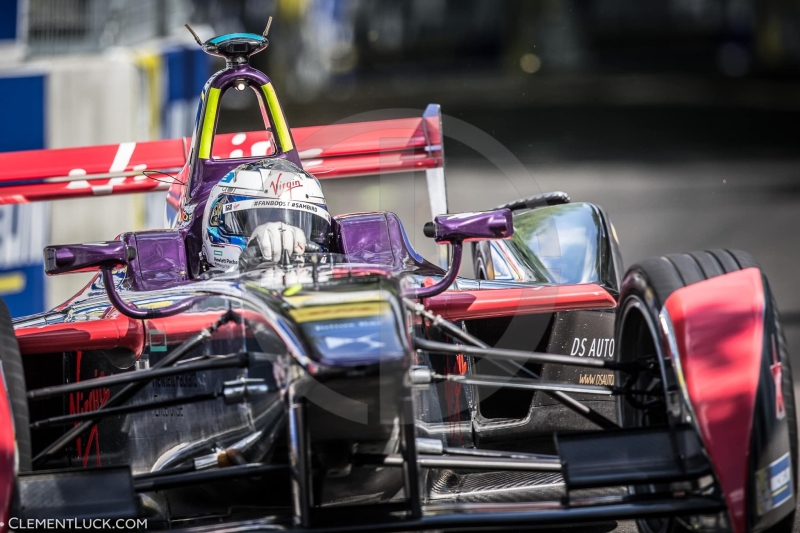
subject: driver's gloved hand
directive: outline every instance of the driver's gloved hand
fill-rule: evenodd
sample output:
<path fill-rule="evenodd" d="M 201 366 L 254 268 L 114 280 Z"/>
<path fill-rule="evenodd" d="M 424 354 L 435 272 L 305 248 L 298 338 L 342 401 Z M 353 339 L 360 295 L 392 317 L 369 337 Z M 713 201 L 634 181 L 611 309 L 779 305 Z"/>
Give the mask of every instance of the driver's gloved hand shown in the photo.
<path fill-rule="evenodd" d="M 284 250 L 288 251 L 290 257 L 297 255 L 301 257 L 305 250 L 307 243 L 305 233 L 299 228 L 280 222 L 269 222 L 256 227 L 248 242 L 248 249 L 254 240 L 261 252 L 262 260 L 278 262 L 280 260 Z"/>

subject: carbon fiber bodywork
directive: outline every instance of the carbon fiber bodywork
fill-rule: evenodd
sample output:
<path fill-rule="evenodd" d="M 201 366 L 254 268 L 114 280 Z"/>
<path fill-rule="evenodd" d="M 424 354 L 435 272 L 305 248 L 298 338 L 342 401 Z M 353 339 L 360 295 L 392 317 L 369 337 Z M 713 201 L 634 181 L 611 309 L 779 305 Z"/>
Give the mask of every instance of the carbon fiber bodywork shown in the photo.
<path fill-rule="evenodd" d="M 518 502 L 559 499 L 566 494 L 562 476 L 558 473 L 526 472 L 487 472 L 459 473 L 452 470 L 443 470 L 430 473 L 428 477 L 428 493 L 427 497 L 429 502 L 495 502 L 499 501 Z"/>
<path fill-rule="evenodd" d="M 550 206 L 547 202 L 516 202 L 514 215 L 515 235 L 510 240 L 478 242 L 473 245 L 473 258 L 476 275 L 482 279 L 555 284 L 568 283 L 596 283 L 614 295 L 618 294 L 623 268 L 617 239 L 611 222 L 600 207 L 586 203 L 569 204 L 562 192 Z M 466 329 L 493 346 L 591 358 L 615 359 L 614 323 L 616 310 L 580 311 L 576 310 L 506 318 L 466 321 Z M 545 437 L 555 430 L 580 430 L 594 428 L 592 424 L 543 392 L 520 394 L 476 387 L 474 394 L 478 406 L 474 424 L 475 438 L 479 443 L 497 445 L 506 440 L 531 439 L 546 451 L 552 450 L 552 443 Z M 615 385 L 616 376 L 612 372 L 547 364 L 528 366 L 544 378 L 583 384 Z M 614 399 L 583 394 L 575 397 L 611 419 L 615 418 Z M 515 368 L 499 369 L 496 365 L 481 363 L 480 372 L 509 376 L 520 372 Z"/>

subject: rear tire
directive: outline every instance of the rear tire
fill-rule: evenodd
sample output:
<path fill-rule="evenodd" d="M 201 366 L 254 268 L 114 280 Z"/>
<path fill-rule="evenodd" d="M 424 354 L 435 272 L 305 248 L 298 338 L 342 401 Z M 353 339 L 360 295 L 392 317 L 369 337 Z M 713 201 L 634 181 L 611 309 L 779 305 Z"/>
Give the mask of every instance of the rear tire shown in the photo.
<path fill-rule="evenodd" d="M 666 299 L 677 289 L 718 276 L 753 267 L 759 268 L 757 263 L 751 255 L 743 251 L 719 250 L 673 254 L 646 259 L 632 266 L 624 277 L 619 300 L 620 304 L 616 332 L 620 361 L 631 361 L 657 355 L 660 349 L 657 329 L 658 315 Z M 784 368 L 782 385 L 790 440 L 790 453 L 794 474 L 797 473 L 798 456 L 797 425 L 790 361 L 787 346 L 777 313 L 775 313 L 779 358 Z M 626 402 L 619 402 L 619 420 L 624 427 L 639 427 L 665 423 L 667 414 L 665 405 L 654 405 L 648 410 L 633 406 Z M 637 528 L 643 533 L 672 533 L 689 531 L 678 518 L 637 520 Z M 659 369 L 648 374 L 644 372 L 638 379 L 636 387 L 658 388 L 662 379 Z M 793 512 L 780 522 L 767 530 L 771 533 L 787 533 L 792 531 L 795 513 Z M 775 308 L 773 295 L 767 285 L 765 289 Z M 794 475 L 795 493 L 797 495 L 797 475 Z"/>
<path fill-rule="evenodd" d="M 22 361 L 9 311 L 4 302 L 0 299 L 0 362 L 14 422 L 14 428 L 18 459 L 18 471 L 23 472 L 30 471 L 32 454 L 26 386 Z"/>

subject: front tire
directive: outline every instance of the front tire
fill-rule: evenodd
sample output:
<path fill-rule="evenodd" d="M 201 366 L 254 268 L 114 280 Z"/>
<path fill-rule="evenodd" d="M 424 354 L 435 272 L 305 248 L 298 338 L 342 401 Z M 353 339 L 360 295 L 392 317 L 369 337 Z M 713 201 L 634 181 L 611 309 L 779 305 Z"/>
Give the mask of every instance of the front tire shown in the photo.
<path fill-rule="evenodd" d="M 4 302 L 0 299 L 0 362 L 13 419 L 18 460 L 18 471 L 23 472 L 30 471 L 32 454 L 26 386 L 22 361 L 10 314 Z"/>
<path fill-rule="evenodd" d="M 628 362 L 656 356 L 661 360 L 658 326 L 659 315 L 664 303 L 673 292 L 683 287 L 718 276 L 753 267 L 758 268 L 758 264 L 750 254 L 741 251 L 709 250 L 709 251 L 672 254 L 646 259 L 632 266 L 625 275 L 620 292 L 616 337 L 620 361 Z M 775 313 L 779 358 L 785 370 L 782 375 L 782 384 L 790 442 L 790 454 L 794 473 L 796 474 L 798 461 L 797 424 L 789 353 L 777 314 Z M 642 427 L 667 424 L 666 402 L 655 402 L 650 405 L 633 405 L 627 401 L 619 401 L 618 417 L 623 427 Z M 689 531 L 678 517 L 658 519 L 637 520 L 637 529 L 643 533 L 673 533 Z M 633 386 L 638 389 L 663 390 L 663 375 L 658 364 L 652 370 L 642 372 Z M 767 530 L 771 533 L 788 533 L 792 531 L 795 511 Z M 764 289 L 774 306 L 774 298 L 767 285 Z M 794 475 L 794 488 L 797 495 L 797 475 Z"/>

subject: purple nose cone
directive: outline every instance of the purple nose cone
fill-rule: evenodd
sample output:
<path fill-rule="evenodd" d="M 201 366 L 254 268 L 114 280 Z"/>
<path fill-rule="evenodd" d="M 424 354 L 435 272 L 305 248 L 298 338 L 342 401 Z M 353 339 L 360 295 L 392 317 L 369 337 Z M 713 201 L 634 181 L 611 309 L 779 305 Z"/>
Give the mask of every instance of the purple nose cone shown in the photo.
<path fill-rule="evenodd" d="M 463 242 L 492 239 L 505 239 L 514 235 L 512 214 L 509 209 L 500 209 L 491 211 L 437 216 L 435 220 L 435 242 Z"/>

